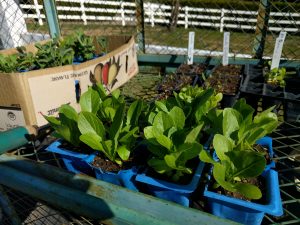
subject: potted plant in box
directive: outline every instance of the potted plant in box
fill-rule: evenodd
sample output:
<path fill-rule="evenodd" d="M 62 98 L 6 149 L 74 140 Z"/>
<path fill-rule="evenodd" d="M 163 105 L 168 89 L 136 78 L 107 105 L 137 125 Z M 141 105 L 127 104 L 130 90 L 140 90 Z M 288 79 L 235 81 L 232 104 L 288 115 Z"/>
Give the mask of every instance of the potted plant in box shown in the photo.
<path fill-rule="evenodd" d="M 119 185 L 123 185 L 131 189 L 137 190 L 131 180 L 136 171 L 130 169 L 126 170 L 122 170 L 123 163 L 129 160 L 133 149 L 136 143 L 137 134 L 139 129 L 137 125 L 139 116 L 142 109 L 142 101 L 136 101 L 130 105 L 126 113 L 125 108 L 125 103 L 123 98 L 119 98 L 120 92 L 118 91 L 113 92 L 111 97 L 107 96 L 102 86 L 98 86 L 96 90 L 92 88 L 87 92 L 81 96 L 80 103 L 82 111 L 78 114 L 72 107 L 65 105 L 60 108 L 59 115 L 59 119 L 52 117 L 45 117 L 60 136 L 67 141 L 75 146 L 89 150 L 89 154 L 79 154 L 68 147 L 61 147 L 59 141 L 49 146 L 48 150 L 67 156 L 67 159 L 72 161 L 71 169 L 78 168 L 78 164 L 82 163 L 95 170 L 97 178 Z M 98 168 L 100 165 L 106 166 L 107 170 Z M 109 172 L 109 167 L 114 172 Z"/>
<path fill-rule="evenodd" d="M 66 48 L 71 48 L 75 52 L 74 57 L 74 63 L 77 64 L 90 60 L 96 57 L 95 51 L 96 52 L 95 46 L 93 42 L 93 38 L 84 34 L 85 33 L 81 30 L 76 32 L 72 35 L 67 36 L 61 41 L 61 45 Z"/>
<path fill-rule="evenodd" d="M 230 137 L 233 143 L 241 149 L 244 150 L 252 150 L 264 154 L 267 160 L 267 168 L 270 169 L 275 167 L 275 163 L 272 159 L 274 154 L 272 146 L 272 138 L 265 135 L 273 132 L 278 125 L 278 119 L 276 115 L 272 111 L 274 107 L 272 107 L 264 111 L 257 115 L 253 119 L 253 115 L 255 111 L 251 106 L 246 103 L 245 99 L 239 99 L 232 108 L 226 108 L 223 110 L 218 110 L 218 109 L 210 111 L 207 117 L 210 122 L 210 132 L 214 134 L 221 134 L 227 137 Z"/>
<path fill-rule="evenodd" d="M 204 90 L 200 87 L 195 87 L 187 86 L 178 93 L 174 93 L 174 97 L 171 97 L 163 101 L 156 101 L 155 106 L 149 114 L 148 120 L 150 125 L 143 130 L 148 148 L 152 155 L 148 162 L 149 168 L 142 173 L 137 175 L 136 180 L 147 185 L 151 193 L 158 197 L 173 201 L 181 204 L 187 206 L 189 205 L 189 195 L 194 191 L 198 184 L 203 167 L 203 163 L 199 162 L 195 159 L 195 155 L 204 148 L 199 142 L 201 140 L 205 143 L 209 137 L 204 137 L 201 131 L 206 125 L 205 118 L 210 110 L 216 107 L 218 103 L 222 98 L 222 94 L 216 94 L 212 89 Z M 193 175 L 185 184 L 182 184 L 182 177 L 190 176 Z"/>
<path fill-rule="evenodd" d="M 148 165 L 153 169 L 147 169 L 143 173 L 136 175 L 136 180 L 147 185 L 149 192 L 158 197 L 173 201 L 186 206 L 190 205 L 188 197 L 197 187 L 204 164 L 197 161 L 196 160 L 192 166 L 187 164 L 191 163 L 197 156 L 204 147 L 198 143 L 198 138 L 201 130 L 204 123 L 199 124 L 193 128 L 189 129 L 185 127 L 185 122 L 186 118 L 182 109 L 176 106 L 168 110 L 162 102 L 156 102 L 159 107 L 164 109 L 164 111 L 158 111 L 149 118 L 151 126 L 145 127 L 144 131 L 147 147 L 152 154 L 151 158 L 148 161 Z M 188 174 L 193 176 L 184 184 L 181 184 L 183 176 Z"/>
<path fill-rule="evenodd" d="M 212 173 L 213 177 L 209 176 L 209 183 L 205 186 L 204 196 L 207 200 L 209 210 L 215 215 L 245 224 L 260 224 L 265 213 L 277 216 L 282 215 L 282 209 L 277 172 L 273 170 L 271 165 L 266 166 L 266 162 L 265 153 L 254 150 L 258 149 L 253 146 L 259 138 L 276 128 L 278 123 L 276 115 L 271 112 L 272 108 L 258 115 L 256 115 L 252 121 L 253 110 L 249 105 L 245 104 L 244 100 L 240 100 L 233 108 L 227 108 L 222 111 L 215 112 L 211 118 L 215 118 L 215 123 L 219 124 L 215 130 L 217 134 L 214 136 L 213 145 L 215 151 L 212 156 L 207 150 L 200 153 L 200 160 L 213 164 Z M 264 191 L 264 196 L 257 186 L 259 183 Z M 260 202 L 249 202 L 253 199 L 255 200 L 263 198 Z"/>

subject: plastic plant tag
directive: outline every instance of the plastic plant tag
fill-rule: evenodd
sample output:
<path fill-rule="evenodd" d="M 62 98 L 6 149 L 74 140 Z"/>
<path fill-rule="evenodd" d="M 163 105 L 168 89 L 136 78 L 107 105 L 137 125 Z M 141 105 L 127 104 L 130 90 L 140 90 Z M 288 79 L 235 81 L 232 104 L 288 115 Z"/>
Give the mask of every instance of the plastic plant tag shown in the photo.
<path fill-rule="evenodd" d="M 281 31 L 279 35 L 279 38 L 281 38 L 285 41 L 286 36 L 287 32 L 285 31 Z"/>
<path fill-rule="evenodd" d="M 223 43 L 223 53 L 222 64 L 223 66 L 227 66 L 229 63 L 229 53 L 230 37 L 230 32 L 224 32 Z"/>
<path fill-rule="evenodd" d="M 270 68 L 271 70 L 275 68 L 278 68 L 279 66 L 281 56 L 282 52 L 283 45 L 285 40 L 286 32 L 280 32 L 280 34 L 278 38 L 276 40 L 275 46 L 272 58 L 271 68 Z"/>
<path fill-rule="evenodd" d="M 195 32 L 189 32 L 189 37 L 188 52 L 188 59 L 187 64 L 189 65 L 193 64 L 193 58 L 194 50 L 194 46 Z"/>

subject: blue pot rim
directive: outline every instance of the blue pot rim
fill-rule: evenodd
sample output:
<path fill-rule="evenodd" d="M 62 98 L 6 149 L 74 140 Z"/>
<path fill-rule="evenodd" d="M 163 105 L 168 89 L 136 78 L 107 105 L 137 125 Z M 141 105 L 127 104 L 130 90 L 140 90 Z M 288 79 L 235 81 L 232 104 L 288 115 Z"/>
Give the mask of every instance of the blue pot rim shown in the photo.
<path fill-rule="evenodd" d="M 267 198 L 267 204 L 260 204 L 238 199 L 213 192 L 208 190 L 208 184 L 205 185 L 205 189 L 203 195 L 211 200 L 208 201 L 214 201 L 214 200 L 220 203 L 221 205 L 221 202 L 227 202 L 233 205 L 236 205 L 242 207 L 251 209 L 252 211 L 255 210 L 259 212 L 263 212 L 274 216 L 280 216 L 283 214 L 283 210 L 281 201 L 279 185 L 278 176 L 278 172 L 274 170 L 270 169 L 271 170 L 265 170 L 265 172 L 261 175 L 266 178 L 267 194 L 266 192 Z M 209 181 L 211 179 L 211 175 L 209 175 L 208 177 Z"/>
<path fill-rule="evenodd" d="M 169 182 L 154 178 L 146 175 L 147 170 L 146 170 L 142 173 L 137 175 L 136 177 L 136 181 L 143 183 L 160 188 L 164 189 L 178 192 L 183 193 L 191 193 L 197 188 L 205 163 L 200 161 L 196 169 L 192 179 L 190 183 L 185 185 L 182 185 Z"/>
<path fill-rule="evenodd" d="M 62 143 L 63 140 L 59 139 L 61 140 L 58 140 L 49 145 L 46 149 L 48 151 L 59 154 L 65 156 L 69 156 L 84 160 L 90 160 L 90 158 L 94 158 L 94 155 L 92 154 L 84 154 L 68 150 L 68 149 L 63 148 L 59 147 Z"/>

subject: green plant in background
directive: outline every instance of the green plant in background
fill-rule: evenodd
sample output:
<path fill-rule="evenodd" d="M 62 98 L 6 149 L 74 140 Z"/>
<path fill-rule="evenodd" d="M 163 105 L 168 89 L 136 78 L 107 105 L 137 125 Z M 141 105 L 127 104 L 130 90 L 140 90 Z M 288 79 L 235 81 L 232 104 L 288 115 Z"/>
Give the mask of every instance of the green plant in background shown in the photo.
<path fill-rule="evenodd" d="M 36 64 L 38 68 L 38 69 L 42 69 L 47 68 L 59 66 L 68 65 L 73 63 L 74 56 L 74 52 L 73 49 L 64 47 L 65 46 L 61 46 L 59 39 L 56 38 L 44 44 L 36 43 L 35 46 L 38 50 L 36 54 Z"/>
<path fill-rule="evenodd" d="M 189 86 L 185 86 L 187 87 L 182 88 L 179 93 L 174 93 L 175 101 L 171 98 L 168 99 L 167 102 L 168 105 L 175 105 L 183 109 L 185 113 L 187 119 L 187 123 L 191 125 L 200 123 L 204 121 L 209 111 L 217 107 L 218 103 L 222 100 L 222 93 L 216 93 L 213 89 L 209 89 L 205 90 L 201 87 L 195 86 L 196 87 Z"/>
<path fill-rule="evenodd" d="M 95 47 L 93 42 L 93 38 L 84 34 L 85 33 L 81 30 L 76 32 L 72 35 L 70 35 L 64 38 L 62 42 L 62 46 L 63 46 L 68 49 L 68 48 L 72 48 L 75 53 L 75 59 L 79 61 L 84 61 L 89 60 L 93 58 L 95 53 Z"/>
<path fill-rule="evenodd" d="M 9 73 L 16 72 L 17 70 L 18 62 L 18 58 L 17 54 L 9 55 L 5 56 L 1 54 L 0 55 L 0 71 L 5 73 Z"/>
<path fill-rule="evenodd" d="M 17 47 L 18 55 L 18 70 L 21 71 L 28 71 L 32 70 L 36 67 L 35 62 L 35 56 L 34 54 L 30 52 L 26 52 L 26 49 L 23 45 L 22 47 Z"/>
<path fill-rule="evenodd" d="M 149 166 L 153 168 L 157 173 L 164 174 L 169 177 L 171 177 L 174 181 L 178 181 L 184 174 L 192 174 L 193 170 L 186 165 L 189 160 L 195 158 L 204 147 L 198 143 L 199 135 L 204 123 L 201 123 L 193 128 L 185 127 L 186 117 L 183 110 L 176 106 L 168 110 L 166 105 L 162 101 L 157 101 L 155 104 L 160 110 L 150 114 L 149 119 L 150 126 L 144 128 L 144 133 L 147 145 L 149 150 L 153 156 L 148 162 Z"/>
<path fill-rule="evenodd" d="M 284 68 L 273 68 L 273 69 L 266 73 L 266 75 L 265 75 L 267 83 L 274 85 L 279 85 L 280 87 L 284 87 L 286 83 L 285 83 L 286 69 Z"/>

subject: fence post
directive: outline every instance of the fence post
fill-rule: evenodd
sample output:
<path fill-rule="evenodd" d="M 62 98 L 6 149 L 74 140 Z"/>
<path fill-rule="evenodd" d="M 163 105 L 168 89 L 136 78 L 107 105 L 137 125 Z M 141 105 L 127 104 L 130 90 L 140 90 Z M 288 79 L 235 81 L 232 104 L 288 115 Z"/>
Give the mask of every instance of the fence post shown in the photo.
<path fill-rule="evenodd" d="M 189 10 L 188 6 L 185 6 L 185 29 L 189 28 L 188 27 L 188 21 L 189 23 L 188 18 L 188 10 Z"/>
<path fill-rule="evenodd" d="M 224 27 L 224 18 L 225 12 L 224 8 L 221 9 L 220 24 L 220 32 L 223 33 Z"/>
<path fill-rule="evenodd" d="M 48 1 L 44 1 L 44 7 L 47 20 L 49 26 L 50 34 L 52 38 L 56 37 L 60 37 L 61 35 L 59 23 L 58 18 L 57 11 L 55 3 L 55 0 L 46 0 Z"/>
<path fill-rule="evenodd" d="M 125 18 L 124 3 L 124 1 L 122 0 L 121 3 L 121 14 L 122 22 L 122 26 L 125 26 L 126 25 Z"/>
<path fill-rule="evenodd" d="M 37 16 L 39 24 L 40 25 L 42 26 L 43 24 L 42 17 L 41 19 L 41 14 L 38 2 L 38 0 L 34 0 L 34 3 Z"/>
<path fill-rule="evenodd" d="M 85 8 L 84 3 L 85 0 L 80 0 L 80 7 L 82 15 L 81 17 L 84 23 L 84 25 L 87 25 L 87 20 L 85 12 Z"/>
<path fill-rule="evenodd" d="M 144 7 L 143 0 L 135 0 L 136 6 L 136 18 L 137 34 L 138 50 L 139 53 L 145 53 L 145 37 L 144 20 Z"/>
<path fill-rule="evenodd" d="M 253 51 L 254 58 L 258 59 L 262 59 L 264 50 L 267 32 L 269 23 L 270 9 L 270 0 L 260 0 L 259 8 L 258 11 L 256 28 L 253 49 L 252 53 Z"/>

